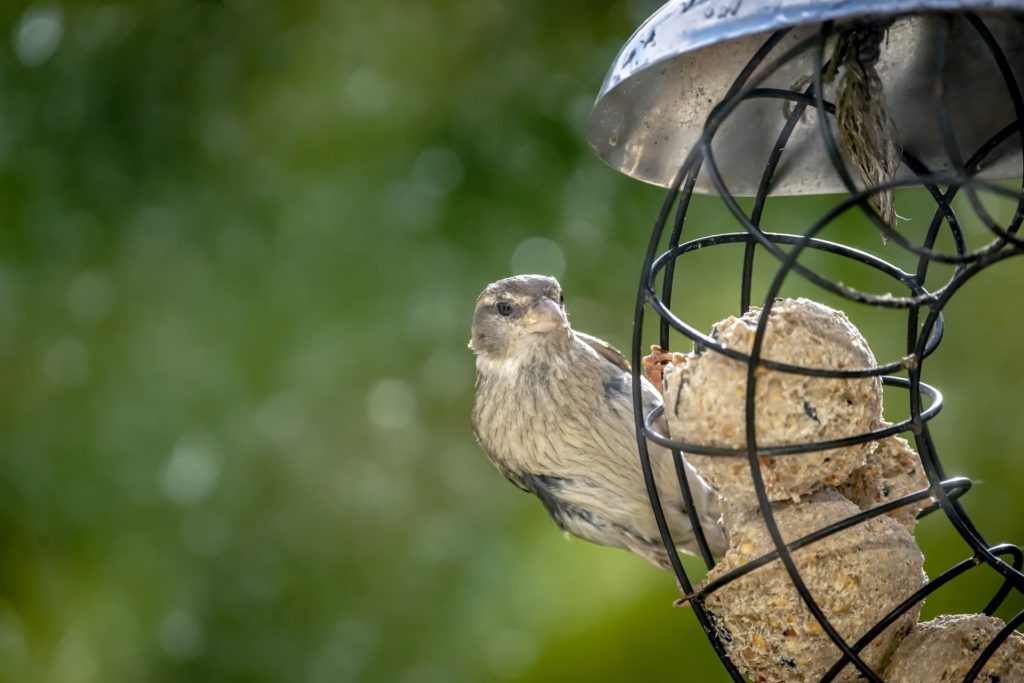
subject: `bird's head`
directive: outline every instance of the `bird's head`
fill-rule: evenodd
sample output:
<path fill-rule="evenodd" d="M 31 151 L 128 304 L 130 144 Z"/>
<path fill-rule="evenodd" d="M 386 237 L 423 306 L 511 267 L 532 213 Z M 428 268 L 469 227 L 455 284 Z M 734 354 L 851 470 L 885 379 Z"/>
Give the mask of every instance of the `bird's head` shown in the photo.
<path fill-rule="evenodd" d="M 472 334 L 469 346 L 478 356 L 496 359 L 504 357 L 516 350 L 527 350 L 541 343 L 567 339 L 570 330 L 563 302 L 561 287 L 555 278 L 539 275 L 519 275 L 494 282 L 487 286 L 477 299 L 472 326 Z"/>

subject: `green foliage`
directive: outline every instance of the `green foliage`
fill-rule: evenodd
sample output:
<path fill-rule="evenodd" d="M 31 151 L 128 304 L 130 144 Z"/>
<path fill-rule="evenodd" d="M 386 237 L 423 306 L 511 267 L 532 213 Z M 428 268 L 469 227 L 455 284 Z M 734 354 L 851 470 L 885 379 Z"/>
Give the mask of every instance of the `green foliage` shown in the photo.
<path fill-rule="evenodd" d="M 560 538 L 537 504 L 505 484 L 476 448 L 468 427 L 474 371 L 466 343 L 473 299 L 484 285 L 517 269 L 561 265 L 574 325 L 626 346 L 640 258 L 662 193 L 607 170 L 585 147 L 584 124 L 601 79 L 619 45 L 656 4 L 650 1 L 369 3 L 160 0 L 133 4 L 54 3 L 0 8 L 0 254 L 0 558 L 0 681 L 336 681 L 629 680 L 714 680 L 720 670 L 692 615 L 670 609 L 674 582 L 633 556 Z M 1009 263 L 966 290 L 950 313 L 950 333 L 934 367 L 950 402 L 936 429 L 953 473 L 970 473 L 983 481 L 967 506 L 994 540 L 1022 539 L 1011 409 L 1022 360 L 1012 349 L 1020 328 L 995 292 L 1018 291 L 1023 279 Z M 927 525 L 928 557 L 948 563 L 966 553 L 941 523 Z M 709 323 L 733 311 L 735 299 L 713 291 L 694 304 L 693 315 Z M 721 229 L 720 206 L 698 198 L 693 220 L 698 231 Z M 792 217 L 816 215 L 825 203 L 792 199 Z M 980 599 L 940 600 L 946 609 L 978 609 Z"/>

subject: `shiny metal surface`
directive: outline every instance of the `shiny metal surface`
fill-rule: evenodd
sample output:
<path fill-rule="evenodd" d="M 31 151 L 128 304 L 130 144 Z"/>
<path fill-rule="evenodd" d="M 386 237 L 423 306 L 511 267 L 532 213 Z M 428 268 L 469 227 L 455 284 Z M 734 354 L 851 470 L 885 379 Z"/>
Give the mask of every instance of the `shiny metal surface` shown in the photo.
<path fill-rule="evenodd" d="M 934 170 L 949 168 L 935 114 L 934 53 L 945 26 L 943 11 L 967 9 L 978 12 L 998 40 L 1019 83 L 1024 79 L 1024 0 L 962 1 L 868 1 L 672 0 L 649 18 L 624 45 L 606 77 L 588 123 L 588 142 L 602 160 L 631 177 L 662 186 L 668 185 L 690 149 L 696 144 L 709 112 L 724 96 L 748 60 L 775 29 L 793 27 L 763 64 L 818 31 L 822 21 L 853 19 L 869 15 L 894 17 L 878 64 L 890 114 L 898 132 L 898 143 Z M 987 138 L 1014 120 L 1012 100 L 991 56 L 977 34 L 961 17 L 954 21 L 948 44 L 947 105 L 960 149 L 967 157 Z M 781 103 L 774 99 L 744 101 L 729 117 L 715 136 L 713 150 L 734 194 L 755 194 L 770 149 L 785 121 Z M 845 191 L 827 158 L 812 111 L 808 110 L 788 145 L 771 194 L 809 194 Z M 762 86 L 790 90 L 813 72 L 810 50 L 767 75 Z M 1022 160 L 1011 139 L 1000 157 L 982 172 L 986 178 L 1019 177 Z M 703 173 L 697 184 L 698 191 L 711 191 Z"/>

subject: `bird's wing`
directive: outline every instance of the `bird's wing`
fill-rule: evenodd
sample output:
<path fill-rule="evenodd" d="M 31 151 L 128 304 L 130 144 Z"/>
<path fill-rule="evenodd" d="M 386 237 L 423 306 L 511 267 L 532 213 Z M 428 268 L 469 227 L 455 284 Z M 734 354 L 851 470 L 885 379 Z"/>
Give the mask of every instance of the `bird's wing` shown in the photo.
<path fill-rule="evenodd" d="M 599 355 L 625 373 L 631 373 L 631 366 L 621 352 L 613 346 L 602 340 L 587 334 L 574 331 L 578 338 L 586 343 L 597 351 Z M 661 394 L 647 378 L 641 375 L 640 380 L 645 415 L 662 403 Z M 628 377 L 624 377 L 624 400 L 631 402 L 631 383 Z M 663 434 L 667 434 L 667 429 L 663 424 L 659 431 Z"/>
<path fill-rule="evenodd" d="M 626 372 L 630 372 L 631 368 L 629 363 L 621 352 L 613 346 L 602 340 L 587 334 L 580 332 L 575 332 L 576 336 L 590 346 L 604 358 L 621 369 Z"/>

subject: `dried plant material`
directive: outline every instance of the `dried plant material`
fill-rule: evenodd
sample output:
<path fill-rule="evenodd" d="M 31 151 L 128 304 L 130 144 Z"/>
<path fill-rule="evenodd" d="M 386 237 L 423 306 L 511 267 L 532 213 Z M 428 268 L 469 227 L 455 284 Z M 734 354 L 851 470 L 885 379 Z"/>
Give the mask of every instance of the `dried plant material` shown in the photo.
<path fill-rule="evenodd" d="M 756 376 L 756 436 L 759 447 L 815 443 L 868 433 L 878 426 L 882 400 L 881 382 L 877 377 L 851 378 L 815 377 L 760 368 Z M 747 363 L 709 349 L 677 359 L 664 367 L 666 417 L 671 435 L 682 441 L 706 445 L 745 448 L 745 399 L 747 383 Z M 875 359 L 862 335 L 843 313 L 807 299 L 778 300 L 772 305 L 761 355 L 763 359 L 811 368 L 856 369 L 876 367 Z M 760 459 L 760 468 L 769 500 L 796 499 L 819 488 L 844 482 L 875 446 L 872 441 L 847 447 Z M 756 505 L 753 481 L 746 456 L 706 456 L 687 454 L 688 461 L 721 496 L 739 505 Z M 753 306 L 744 316 L 728 318 L 714 326 L 713 336 L 725 347 L 749 353 L 762 309 Z"/>
<path fill-rule="evenodd" d="M 830 623 L 851 644 L 925 583 L 923 557 L 912 536 L 896 520 L 882 516 L 843 530 L 792 552 L 799 574 Z M 746 675 L 755 681 L 818 681 L 840 656 L 840 652 L 805 605 L 780 560 L 775 560 L 714 591 L 705 602 L 721 639 L 734 663 Z M 859 508 L 832 489 L 822 489 L 800 503 L 775 503 L 772 509 L 786 543 L 857 513 Z M 758 509 L 736 514 L 730 536 L 730 547 L 722 561 L 709 572 L 707 582 L 776 549 Z M 919 614 L 920 604 L 906 612 L 861 651 L 863 660 L 880 673 L 902 638 L 911 630 Z M 848 665 L 835 680 L 859 680 L 859 670 Z"/>
<path fill-rule="evenodd" d="M 962 681 L 983 651 L 1005 624 L 1001 619 L 980 614 L 967 615 L 942 615 L 931 621 L 919 624 L 903 641 L 892 657 L 883 677 L 890 683 L 949 683 Z M 1014 631 L 993 654 L 975 680 L 1006 683 L 1024 681 L 1024 634 Z"/>
<path fill-rule="evenodd" d="M 843 68 L 840 75 L 837 95 L 836 118 L 842 146 L 858 172 L 863 185 L 868 188 L 891 181 L 899 166 L 901 152 L 896 142 L 897 132 L 887 110 L 882 81 L 876 67 L 886 26 L 877 24 L 863 24 L 852 28 L 843 34 L 837 53 L 841 53 Z M 892 189 L 875 192 L 872 198 L 882 220 L 891 228 L 895 228 L 896 218 Z"/>
<path fill-rule="evenodd" d="M 929 483 L 919 456 L 906 440 L 896 435 L 880 440 L 876 449 L 867 454 L 865 465 L 854 470 L 848 479 L 837 487 L 838 491 L 865 511 L 928 487 Z M 886 514 L 901 522 L 911 533 L 915 527 L 918 512 L 929 504 L 930 498 L 900 507 Z"/>
<path fill-rule="evenodd" d="M 659 392 L 664 392 L 663 378 L 664 370 L 669 364 L 685 362 L 685 355 L 664 350 L 659 345 L 651 345 L 650 349 L 651 353 L 641 359 L 641 363 L 643 374 Z"/>

